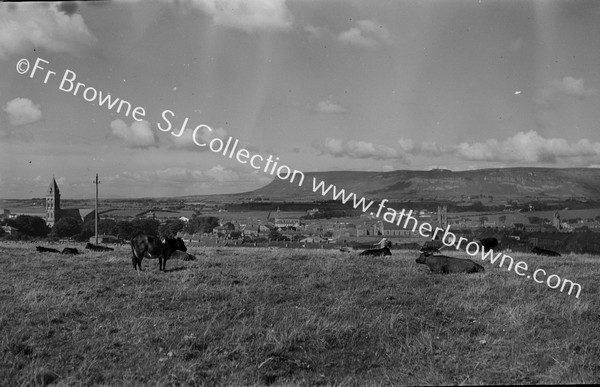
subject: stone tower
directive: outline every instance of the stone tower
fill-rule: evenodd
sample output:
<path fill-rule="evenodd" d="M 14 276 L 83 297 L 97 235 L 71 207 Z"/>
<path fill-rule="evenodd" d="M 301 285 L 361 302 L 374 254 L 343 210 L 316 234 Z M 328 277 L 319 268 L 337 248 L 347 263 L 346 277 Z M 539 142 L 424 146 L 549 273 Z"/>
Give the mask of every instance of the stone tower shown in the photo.
<path fill-rule="evenodd" d="M 46 222 L 49 227 L 53 227 L 55 223 L 59 220 L 60 214 L 60 191 L 54 177 L 53 178 L 49 186 L 46 198 L 46 206 L 47 220 Z"/>

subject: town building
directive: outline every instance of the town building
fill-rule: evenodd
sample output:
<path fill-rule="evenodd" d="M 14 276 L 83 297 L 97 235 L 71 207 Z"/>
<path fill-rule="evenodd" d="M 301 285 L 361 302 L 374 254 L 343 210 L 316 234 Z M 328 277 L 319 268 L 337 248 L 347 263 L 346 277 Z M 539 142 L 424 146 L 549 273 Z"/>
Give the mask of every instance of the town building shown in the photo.
<path fill-rule="evenodd" d="M 53 177 L 48 189 L 46 197 L 46 223 L 49 227 L 53 227 L 60 218 L 74 218 L 83 222 L 94 219 L 95 213 L 94 209 L 61 208 L 61 196 L 59 187 L 54 177 Z"/>

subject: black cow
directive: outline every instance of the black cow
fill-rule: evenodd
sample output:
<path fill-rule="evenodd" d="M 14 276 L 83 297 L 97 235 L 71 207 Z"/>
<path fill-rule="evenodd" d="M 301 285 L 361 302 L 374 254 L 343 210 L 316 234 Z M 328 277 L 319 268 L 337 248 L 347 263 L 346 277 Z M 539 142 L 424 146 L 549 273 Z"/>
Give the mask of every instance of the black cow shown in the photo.
<path fill-rule="evenodd" d="M 536 246 L 530 251 L 538 255 L 546 256 L 561 257 L 561 254 L 557 252 L 554 251 L 541 248 L 540 248 Z"/>
<path fill-rule="evenodd" d="M 65 247 L 61 253 L 61 254 L 78 255 L 79 253 L 77 249 L 78 248 L 75 248 Z"/>
<path fill-rule="evenodd" d="M 88 242 L 85 247 L 85 249 L 88 249 L 94 251 L 114 251 L 114 249 L 109 247 L 97 245 L 93 244 Z"/>
<path fill-rule="evenodd" d="M 457 258 L 440 255 L 432 255 L 428 252 L 424 252 L 416 259 L 416 263 L 427 265 L 432 272 L 441 274 L 454 273 L 475 273 L 484 271 L 484 267 L 468 259 Z"/>
<path fill-rule="evenodd" d="M 362 256 L 391 256 L 392 254 L 389 247 L 387 246 L 382 248 L 376 249 L 369 249 L 365 250 L 358 255 Z"/>
<path fill-rule="evenodd" d="M 483 248 L 484 252 L 486 252 L 495 248 L 498 246 L 499 242 L 496 238 L 492 237 L 488 237 L 490 238 L 484 238 L 480 240 L 480 243 Z"/>
<path fill-rule="evenodd" d="M 56 249 L 53 248 L 49 248 L 41 246 L 37 246 L 36 249 L 39 252 L 47 252 L 56 253 L 60 253 L 60 251 Z"/>
<path fill-rule="evenodd" d="M 181 238 L 173 238 L 165 237 L 164 244 L 158 237 L 144 234 L 140 234 L 131 239 L 132 257 L 132 263 L 135 270 L 141 270 L 141 263 L 143 258 L 146 257 L 152 259 L 159 258 L 159 270 L 164 271 L 166 268 L 166 262 L 171 256 L 175 250 L 188 251 Z"/>

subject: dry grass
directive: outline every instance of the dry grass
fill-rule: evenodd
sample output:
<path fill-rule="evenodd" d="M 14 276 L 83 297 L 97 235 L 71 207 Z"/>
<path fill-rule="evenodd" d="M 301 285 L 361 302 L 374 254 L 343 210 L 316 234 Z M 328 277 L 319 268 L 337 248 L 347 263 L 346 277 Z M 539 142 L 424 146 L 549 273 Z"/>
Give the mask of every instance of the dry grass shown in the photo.
<path fill-rule="evenodd" d="M 484 274 L 435 276 L 414 262 L 416 255 L 395 251 L 391 257 L 373 259 L 336 251 L 253 248 L 194 248 L 189 252 L 197 256 L 197 261 L 168 261 L 166 273 L 159 272 L 157 260 L 144 260 L 142 274 L 133 271 L 127 246 L 110 253 L 87 252 L 76 257 L 37 253 L 33 245 L 0 246 L 0 306 L 0 380 L 7 385 L 84 384 L 169 385 L 173 384 L 294 385 L 379 385 L 579 383 L 600 383 L 600 318 L 597 257 L 582 256 L 544 258 L 515 254 L 514 258 L 580 283 L 584 287 L 579 299 L 485 263 Z"/>

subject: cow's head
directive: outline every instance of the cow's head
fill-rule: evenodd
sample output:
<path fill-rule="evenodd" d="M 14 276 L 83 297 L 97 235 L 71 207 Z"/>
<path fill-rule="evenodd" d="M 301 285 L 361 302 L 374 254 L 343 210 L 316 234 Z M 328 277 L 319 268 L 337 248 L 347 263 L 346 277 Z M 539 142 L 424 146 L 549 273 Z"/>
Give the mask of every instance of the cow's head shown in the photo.
<path fill-rule="evenodd" d="M 426 258 L 432 255 L 430 252 L 422 252 L 419 257 L 416 259 L 416 263 L 424 263 L 426 262 Z"/>
<path fill-rule="evenodd" d="M 185 245 L 183 240 L 182 239 L 178 237 L 175 241 L 175 248 L 176 250 L 185 251 L 183 252 L 187 251 L 187 247 Z"/>

